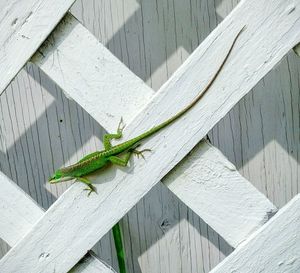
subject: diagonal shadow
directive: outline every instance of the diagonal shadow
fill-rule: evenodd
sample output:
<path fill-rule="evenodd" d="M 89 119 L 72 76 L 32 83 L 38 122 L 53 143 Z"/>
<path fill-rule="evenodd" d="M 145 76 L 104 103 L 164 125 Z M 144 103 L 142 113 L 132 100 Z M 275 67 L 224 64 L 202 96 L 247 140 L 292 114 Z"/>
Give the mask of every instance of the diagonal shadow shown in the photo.
<path fill-rule="evenodd" d="M 263 150 L 271 142 L 276 141 L 286 151 L 287 155 L 292 157 L 299 163 L 299 131 L 299 107 L 300 71 L 300 62 L 292 50 L 288 54 L 275 69 L 271 71 L 256 85 L 254 89 L 243 98 L 220 123 L 215 126 L 211 133 L 212 141 L 223 150 L 227 150 L 226 154 L 230 154 L 228 151 L 233 146 L 239 146 L 238 143 L 242 143 L 245 148 L 239 147 L 235 153 L 231 153 L 230 160 L 236 163 L 237 168 L 241 168 L 259 152 Z M 225 138 L 223 143 L 217 142 L 216 137 L 221 134 Z M 272 86 L 272 89 L 265 87 Z"/>
<path fill-rule="evenodd" d="M 8 147 L 2 138 L 2 145 L 4 149 L 0 152 L 1 164 L 1 170 L 20 186 L 20 187 L 37 201 L 42 207 L 46 209 L 57 199 L 42 187 L 45 185 L 39 181 L 47 181 L 54 170 L 75 159 L 77 159 L 95 148 L 90 145 L 86 147 L 85 146 L 93 136 L 99 136 L 103 131 L 99 125 L 82 109 L 73 101 L 69 101 L 63 94 L 58 86 L 53 83 L 44 73 L 32 64 L 27 64 L 26 69 L 18 75 L 5 92 L 1 99 L 1 115 L 9 117 L 10 121 L 1 123 L 0 130 L 2 136 L 8 134 L 7 138 L 13 137 L 13 144 Z M 9 126 L 9 122 L 16 124 L 9 129 L 4 126 Z M 67 189 L 64 184 L 63 189 Z M 100 143 L 96 146 L 100 147 Z"/>
<path fill-rule="evenodd" d="M 138 76 L 146 82 L 157 85 L 150 80 L 153 74 L 168 62 L 174 54 L 180 55 L 180 62 L 182 63 L 223 19 L 217 13 L 215 8 L 223 0 L 212 1 L 202 0 L 192 1 L 188 4 L 184 1 L 177 0 L 173 1 L 157 1 L 137 0 L 139 7 L 113 35 L 112 38 L 105 42 L 105 46 L 108 48 Z M 174 68 L 165 68 L 168 79 L 181 63 L 177 62 Z M 128 50 L 131 48 L 136 48 L 138 52 Z"/>
<path fill-rule="evenodd" d="M 134 272 L 141 273 L 140 267 L 147 268 L 149 261 L 149 257 L 156 257 L 156 262 L 151 263 L 151 267 L 156 267 L 150 272 L 164 272 L 168 271 L 172 272 L 173 266 L 174 272 L 184 265 L 179 264 L 179 258 L 176 262 L 176 257 L 188 257 L 190 272 L 207 272 L 209 271 L 234 250 L 228 243 L 212 229 L 196 214 L 183 203 L 162 183 L 158 183 L 140 202 L 129 211 L 122 221 L 127 259 L 127 265 L 130 272 Z M 163 268 L 164 264 L 172 267 L 170 268 Z M 161 248 L 160 254 L 155 252 Z M 154 244 L 157 247 L 153 248 Z M 164 251 L 168 249 L 171 251 Z"/>
<path fill-rule="evenodd" d="M 61 90 L 41 71 L 29 64 L 25 69 L 30 78 L 22 72 L 1 98 L 1 117 L 17 116 L 14 104 L 18 104 L 24 115 L 26 111 L 31 112 L 30 106 L 22 109 L 25 104 L 13 102 L 12 93 L 25 92 L 17 96 L 28 98 L 28 105 L 33 105 L 37 100 L 44 111 L 39 115 L 32 115 L 34 121 L 21 134 L 15 129 L 13 145 L 0 154 L 0 169 L 15 181 L 41 205 L 46 209 L 56 198 L 43 188 L 44 184 L 39 188 L 39 181 L 45 181 L 53 170 L 75 157 L 95 150 L 99 144 L 89 140 L 94 136 L 101 137 L 101 127 L 81 109 L 75 102 L 69 101 L 61 94 Z M 216 8 L 222 1 L 209 1 L 199 0 L 191 1 L 192 10 L 180 0 L 143 1 L 138 2 L 140 7 L 105 44 L 118 57 L 136 74 L 157 89 L 161 83 L 154 74 L 158 71 L 169 77 L 187 56 L 184 52 L 190 53 L 199 45 L 222 18 L 217 15 Z M 279 66 L 262 80 L 253 91 L 247 95 L 213 130 L 211 134 L 212 141 L 240 168 L 266 147 L 274 139 L 299 163 L 299 136 L 299 117 L 296 105 L 299 100 L 299 79 L 296 86 L 300 68 L 291 53 Z M 173 227 L 186 220 L 207 240 L 206 244 L 219 248 L 225 254 L 230 252 L 230 247 L 190 210 L 178 200 L 174 200 L 171 193 L 158 185 L 141 202 L 136 205 L 123 220 L 123 226 L 125 233 L 127 253 L 132 253 L 130 257 L 132 272 L 138 272 L 138 259 L 164 236 L 172 233 Z M 93 13 L 88 14 L 90 21 L 85 20 L 85 25 L 95 33 L 96 23 L 100 17 L 99 8 Z M 254 138 L 241 146 L 236 143 L 242 143 L 244 134 Z M 274 82 L 272 90 L 265 90 L 264 82 Z M 6 125 L 0 128 L 1 135 L 10 130 L 4 128 L 11 121 L 1 122 Z M 255 137 L 260 132 L 263 136 L 262 140 L 256 141 Z M 48 94 L 52 96 L 53 102 L 47 106 Z M 280 115 L 277 110 L 282 101 L 284 106 Z M 153 209 L 152 200 L 157 200 L 158 209 Z M 100 3 L 86 1 L 86 5 L 96 5 Z M 179 246 L 179 253 L 184 254 L 184 246 Z M 262 120 L 254 120 L 259 111 Z M 263 123 L 266 117 L 273 122 Z M 41 95 L 37 93 L 31 93 L 34 89 L 40 91 Z M 12 110 L 5 110 L 6 102 Z M 176 243 L 180 245 L 180 238 L 176 238 Z M 293 132 L 285 136 L 287 130 Z M 293 104 L 292 113 L 288 110 Z M 27 90 L 21 90 L 24 84 Z M 279 116 L 278 124 L 275 117 Z M 219 139 L 225 139 L 222 144 Z M 139 249 L 133 249 L 137 244 Z M 276 134 L 283 128 L 282 133 Z M 275 90 L 276 96 L 271 91 Z M 273 109 L 272 114 L 268 109 Z"/>

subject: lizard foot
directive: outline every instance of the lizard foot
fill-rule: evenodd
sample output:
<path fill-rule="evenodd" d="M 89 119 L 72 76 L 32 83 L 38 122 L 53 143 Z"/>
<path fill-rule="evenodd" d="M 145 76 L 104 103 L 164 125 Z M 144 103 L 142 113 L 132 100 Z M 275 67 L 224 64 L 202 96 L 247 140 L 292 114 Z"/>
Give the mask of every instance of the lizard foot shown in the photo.
<path fill-rule="evenodd" d="M 117 129 L 117 133 L 119 134 L 123 134 L 122 133 L 126 125 L 125 124 L 122 117 L 121 118 Z"/>
<path fill-rule="evenodd" d="M 97 194 L 97 191 L 95 187 L 91 184 L 89 184 L 87 188 L 83 189 L 90 192 L 88 192 L 88 196 L 90 196 L 91 193 L 94 192 Z"/>
<path fill-rule="evenodd" d="M 83 190 L 88 190 L 89 192 L 88 191 L 88 195 L 89 197 L 91 193 L 94 192 L 97 194 L 97 192 L 96 187 L 93 186 L 91 181 L 86 178 L 82 177 L 76 177 L 78 180 L 86 185 L 88 185 L 86 186 L 88 187 Z"/>
<path fill-rule="evenodd" d="M 135 154 L 138 158 L 141 157 L 145 160 L 145 158 L 143 154 L 143 153 L 147 152 L 151 152 L 153 150 L 150 149 L 136 150 L 137 149 L 133 150 L 133 154 Z"/>

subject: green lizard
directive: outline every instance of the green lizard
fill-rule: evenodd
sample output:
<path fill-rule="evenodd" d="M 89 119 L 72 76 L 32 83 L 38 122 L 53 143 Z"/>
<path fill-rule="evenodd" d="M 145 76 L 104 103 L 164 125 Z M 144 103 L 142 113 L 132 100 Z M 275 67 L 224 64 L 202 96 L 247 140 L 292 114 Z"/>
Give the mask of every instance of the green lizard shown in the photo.
<path fill-rule="evenodd" d="M 67 167 L 58 169 L 49 180 L 50 183 L 57 183 L 69 180 L 76 179 L 88 186 L 87 190 L 89 190 L 89 194 L 96 190 L 89 179 L 83 177 L 109 164 L 110 163 L 124 167 L 127 166 L 130 157 L 134 154 L 143 156 L 143 153 L 151 150 L 147 149 L 140 151 L 136 149 L 141 141 L 151 136 L 171 124 L 182 116 L 192 108 L 204 95 L 211 86 L 219 74 L 227 60 L 232 50 L 237 39 L 244 28 L 244 26 L 235 37 L 224 59 L 215 74 L 201 93 L 187 106 L 172 117 L 138 136 L 131 139 L 120 144 L 113 146 L 110 141 L 113 139 L 121 139 L 124 126 L 122 120 L 120 122 L 116 134 L 107 134 L 103 136 L 104 150 L 94 152 L 84 157 L 76 163 Z"/>

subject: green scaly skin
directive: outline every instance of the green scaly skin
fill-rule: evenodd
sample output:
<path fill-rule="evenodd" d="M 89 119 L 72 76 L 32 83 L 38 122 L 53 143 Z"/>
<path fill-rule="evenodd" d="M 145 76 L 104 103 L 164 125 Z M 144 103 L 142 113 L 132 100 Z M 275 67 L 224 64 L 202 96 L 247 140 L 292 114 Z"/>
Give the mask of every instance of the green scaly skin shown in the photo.
<path fill-rule="evenodd" d="M 235 37 L 223 61 L 210 81 L 201 93 L 187 106 L 175 115 L 162 123 L 134 138 L 112 147 L 111 139 L 121 139 L 124 126 L 121 118 L 116 134 L 107 134 L 103 136 L 104 150 L 92 153 L 84 157 L 75 164 L 57 170 L 53 176 L 49 180 L 50 183 L 57 183 L 69 180 L 76 179 L 88 186 L 87 190 L 89 191 L 88 195 L 96 191 L 95 187 L 92 184 L 85 176 L 97 170 L 102 168 L 111 163 L 119 166 L 126 167 L 130 158 L 134 154 L 139 155 L 143 157 L 143 153 L 151 150 L 145 149 L 141 151 L 136 150 L 142 140 L 148 138 L 174 122 L 181 117 L 193 107 L 205 94 L 219 74 L 226 62 L 239 36 L 245 27 L 243 27 Z M 118 258 L 120 268 L 123 268 L 125 263 L 122 244 L 122 240 L 120 238 L 120 232 L 115 232 L 121 229 L 115 226 L 114 231 L 115 241 L 117 252 L 122 254 Z"/>

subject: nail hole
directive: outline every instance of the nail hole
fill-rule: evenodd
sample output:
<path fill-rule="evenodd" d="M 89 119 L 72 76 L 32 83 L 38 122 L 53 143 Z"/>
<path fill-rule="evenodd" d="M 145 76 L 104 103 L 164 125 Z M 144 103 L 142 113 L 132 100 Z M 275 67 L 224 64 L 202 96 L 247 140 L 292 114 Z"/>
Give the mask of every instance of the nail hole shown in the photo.
<path fill-rule="evenodd" d="M 16 18 L 12 21 L 11 26 L 13 26 L 17 23 L 18 19 L 19 18 Z"/>

